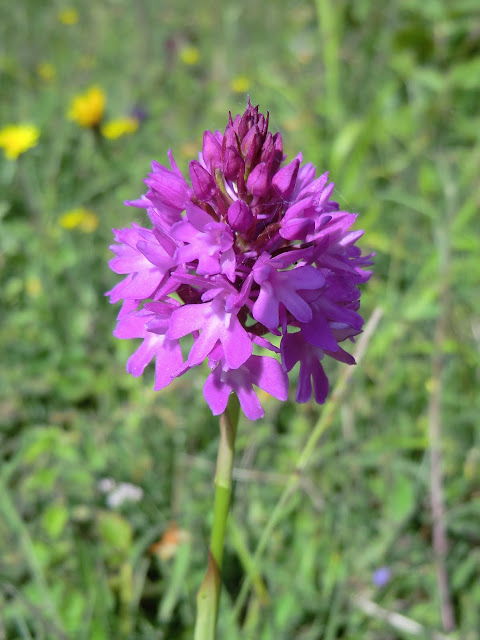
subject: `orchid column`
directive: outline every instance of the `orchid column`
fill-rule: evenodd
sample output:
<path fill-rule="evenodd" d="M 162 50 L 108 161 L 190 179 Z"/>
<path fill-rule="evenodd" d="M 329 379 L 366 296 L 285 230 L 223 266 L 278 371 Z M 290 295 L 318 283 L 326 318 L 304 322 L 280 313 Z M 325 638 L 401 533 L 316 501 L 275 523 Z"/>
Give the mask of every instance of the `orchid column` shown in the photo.
<path fill-rule="evenodd" d="M 142 342 L 127 362 L 127 372 L 139 377 L 149 362 L 155 358 L 155 390 L 165 388 L 172 380 L 206 361 L 210 369 L 204 385 L 203 394 L 214 415 L 230 416 L 226 406 L 233 391 L 245 416 L 253 421 L 264 416 L 254 385 L 283 401 L 288 397 L 288 373 L 300 362 L 296 402 L 308 402 L 313 394 L 316 401 L 323 404 L 328 392 L 328 381 L 321 362 L 325 355 L 352 365 L 355 360 L 338 344 L 360 333 L 364 322 L 358 313 L 360 293 L 358 288 L 371 274 L 363 268 L 371 264 L 370 256 L 363 256 L 355 244 L 363 231 L 349 231 L 357 216 L 341 210 L 331 198 L 334 186 L 326 173 L 317 177 L 313 164 L 302 164 L 302 155 L 285 165 L 281 136 L 268 131 L 268 112 L 265 117 L 249 101 L 244 114 L 230 117 L 224 133 L 205 131 L 202 152 L 189 165 L 190 183 L 186 181 L 169 151 L 170 169 L 153 161 L 146 195 L 125 204 L 145 209 L 152 225 L 149 229 L 137 225 L 114 231 L 116 243 L 111 248 L 116 255 L 109 263 L 113 271 L 127 276 L 109 292 L 111 302 L 123 301 L 114 335 L 120 338 L 142 338 Z M 194 341 L 186 360 L 182 357 L 181 340 L 190 334 Z M 269 351 L 271 355 L 253 355 L 253 345 Z M 213 538 L 218 549 L 219 539 L 214 526 Z"/>

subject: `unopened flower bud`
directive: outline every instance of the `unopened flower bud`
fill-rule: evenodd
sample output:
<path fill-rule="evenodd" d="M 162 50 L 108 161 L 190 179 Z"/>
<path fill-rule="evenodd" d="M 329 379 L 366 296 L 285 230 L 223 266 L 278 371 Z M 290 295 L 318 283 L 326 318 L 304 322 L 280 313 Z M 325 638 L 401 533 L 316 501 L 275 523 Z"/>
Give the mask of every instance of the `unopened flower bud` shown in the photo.
<path fill-rule="evenodd" d="M 203 138 L 203 149 L 202 151 L 203 159 L 207 167 L 214 171 L 214 169 L 221 166 L 221 145 L 213 133 L 209 131 L 205 131 Z"/>
<path fill-rule="evenodd" d="M 217 188 L 214 180 L 210 173 L 207 172 L 199 163 L 200 162 L 194 160 L 190 162 L 189 167 L 192 186 L 196 197 L 200 200 L 208 201 L 214 197 Z"/>
<path fill-rule="evenodd" d="M 153 162 L 152 167 L 153 170 L 144 181 L 147 186 L 151 189 L 155 197 L 167 206 L 175 208 L 179 210 L 183 210 L 191 194 L 191 190 L 184 178 L 173 172 L 169 171 L 159 163 Z"/>
<path fill-rule="evenodd" d="M 260 163 L 254 168 L 247 181 L 247 188 L 249 192 L 258 197 L 265 197 L 270 189 L 269 169 L 265 163 Z"/>
<path fill-rule="evenodd" d="M 253 107 L 249 101 L 247 105 L 247 109 L 241 117 L 238 122 L 238 126 L 237 130 L 240 140 L 244 138 L 255 123 L 258 122 L 259 116 L 258 111 L 258 107 Z"/>
<path fill-rule="evenodd" d="M 223 164 L 223 172 L 225 176 L 228 180 L 237 181 L 239 174 L 244 174 L 245 170 L 245 164 L 243 159 L 237 151 L 233 148 L 227 148 L 224 153 Z"/>
<path fill-rule="evenodd" d="M 279 168 L 284 159 L 283 152 L 283 145 L 282 138 L 280 133 L 276 133 L 273 137 L 274 149 L 275 149 L 274 154 L 274 159 L 272 163 L 272 167 L 271 168 L 272 172 L 276 172 Z"/>
<path fill-rule="evenodd" d="M 251 227 L 254 221 L 254 216 L 249 206 L 243 200 L 237 200 L 228 208 L 228 221 L 231 227 L 242 234 L 246 234 Z"/>
<path fill-rule="evenodd" d="M 254 125 L 250 130 L 242 141 L 241 146 L 241 151 L 245 158 L 245 162 L 247 167 L 253 166 L 256 157 L 262 145 L 262 137 L 256 125 Z"/>

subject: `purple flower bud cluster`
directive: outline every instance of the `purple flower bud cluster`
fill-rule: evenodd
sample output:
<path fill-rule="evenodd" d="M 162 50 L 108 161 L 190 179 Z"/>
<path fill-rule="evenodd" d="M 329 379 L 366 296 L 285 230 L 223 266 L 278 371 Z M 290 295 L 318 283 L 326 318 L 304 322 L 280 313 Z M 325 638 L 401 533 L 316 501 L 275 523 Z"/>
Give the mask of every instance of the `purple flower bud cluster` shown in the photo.
<path fill-rule="evenodd" d="M 127 362 L 127 372 L 139 377 L 155 357 L 155 390 L 161 389 L 190 369 L 207 360 L 210 371 L 204 385 L 204 396 L 214 415 L 224 412 L 231 392 L 236 392 L 245 415 L 254 421 L 264 415 L 254 385 L 281 400 L 288 399 L 288 372 L 300 362 L 296 402 L 307 402 L 313 393 L 316 401 L 323 404 L 328 392 L 328 381 L 321 362 L 325 355 L 351 365 L 355 360 L 338 344 L 360 333 L 364 321 L 358 313 L 360 293 L 357 286 L 371 277 L 364 267 L 371 264 L 370 256 L 363 256 L 355 244 L 363 232 L 349 230 L 357 216 L 339 209 L 338 204 L 330 199 L 334 185 L 328 182 L 328 173 L 317 177 L 313 164 L 302 164 L 301 153 L 290 164 L 284 164 L 281 134 L 268 132 L 268 112 L 266 117 L 248 102 L 245 114 L 230 118 L 224 133 L 205 131 L 202 152 L 189 164 L 190 184 L 183 176 L 169 151 L 170 169 L 154 161 L 145 182 L 149 188 L 145 196 L 125 204 L 146 209 L 153 228 L 144 228 L 134 223 L 131 227 L 114 231 L 112 271 L 127 276 L 108 293 L 112 303 L 124 300 L 114 334 L 117 338 L 142 338 L 142 342 Z M 181 341 L 191 335 L 188 355 L 182 355 Z M 268 350 L 277 356 L 258 355 L 258 347 Z"/>

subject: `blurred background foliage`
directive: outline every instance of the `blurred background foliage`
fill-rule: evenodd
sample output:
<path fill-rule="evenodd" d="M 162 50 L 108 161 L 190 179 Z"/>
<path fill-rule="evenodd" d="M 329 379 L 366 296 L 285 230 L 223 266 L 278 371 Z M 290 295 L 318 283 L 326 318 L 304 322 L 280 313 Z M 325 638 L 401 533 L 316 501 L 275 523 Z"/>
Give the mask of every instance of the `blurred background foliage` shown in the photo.
<path fill-rule="evenodd" d="M 152 376 L 133 380 L 124 370 L 133 345 L 112 338 L 116 311 L 102 295 L 118 280 L 107 268 L 112 228 L 146 222 L 142 210 L 123 207 L 123 200 L 139 197 L 152 158 L 164 163 L 170 147 L 183 170 L 201 147 L 203 129 L 224 129 L 228 112 L 243 112 L 247 94 L 271 115 L 271 129 L 281 131 L 289 158 L 299 151 L 321 171 L 329 169 L 341 207 L 359 213 L 365 251 L 376 251 L 375 274 L 361 296 L 366 319 L 380 306 L 384 313 L 329 430 L 322 439 L 260 561 L 252 565 L 253 552 L 284 487 L 295 470 L 300 450 L 324 408 L 265 399 L 266 418 L 258 423 L 240 422 L 237 483 L 228 544 L 219 636 L 223 638 L 390 640 L 429 636 L 443 625 L 432 537 L 430 448 L 442 447 L 448 582 L 456 627 L 450 638 L 476 640 L 480 633 L 480 436 L 479 352 L 480 348 L 480 181 L 480 10 L 477 0 L 398 0 L 388 3 L 360 0 L 191 1 L 115 0 L 72 2 L 22 0 L 0 3 L 0 127 L 26 123 L 38 128 L 39 140 L 15 159 L 0 157 L 0 341 L 3 365 L 0 370 L 0 638 L 104 640 L 112 638 L 174 639 L 191 638 L 196 592 L 205 568 L 218 426 L 202 399 L 202 372 L 192 372 L 161 393 L 152 392 Z M 67 118 L 73 99 L 94 86 L 106 97 L 95 128 Z M 245 574 L 254 578 L 254 590 L 234 622 L 235 603 Z M 333 387 L 339 369 L 329 368 Z M 371 578 L 382 567 L 385 580 Z M 109 138 L 105 124 L 116 119 Z M 117 123 L 128 116 L 131 129 Z M 405 615 L 403 626 L 391 614 Z"/>

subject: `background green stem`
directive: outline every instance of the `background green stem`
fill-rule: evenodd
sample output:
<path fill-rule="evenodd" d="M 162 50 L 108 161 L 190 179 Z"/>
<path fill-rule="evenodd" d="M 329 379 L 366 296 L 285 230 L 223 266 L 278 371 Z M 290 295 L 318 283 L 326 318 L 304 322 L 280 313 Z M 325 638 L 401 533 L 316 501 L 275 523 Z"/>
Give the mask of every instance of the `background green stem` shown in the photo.
<path fill-rule="evenodd" d="M 220 435 L 215 482 L 214 515 L 210 542 L 207 572 L 197 595 L 197 617 L 194 636 L 195 640 L 214 640 L 221 587 L 221 574 L 225 534 L 232 489 L 232 474 L 234 454 L 234 446 L 239 414 L 239 403 L 236 395 L 232 394 L 226 410 L 220 418 Z"/>
<path fill-rule="evenodd" d="M 350 381 L 355 371 L 355 367 L 349 367 L 344 369 L 320 417 L 312 431 L 298 458 L 295 469 L 287 483 L 263 530 L 252 560 L 254 565 L 259 565 L 263 553 L 274 529 L 287 512 L 287 505 L 294 494 L 300 483 L 300 477 L 310 460 L 320 439 L 331 424 L 345 394 L 348 389 Z M 374 332 L 383 314 L 383 310 L 377 307 L 368 322 L 362 335 L 358 340 L 355 358 L 357 365 L 361 362 L 370 338 Z M 252 574 L 247 572 L 233 611 L 233 618 L 238 621 L 241 612 L 245 604 L 252 582 Z"/>

